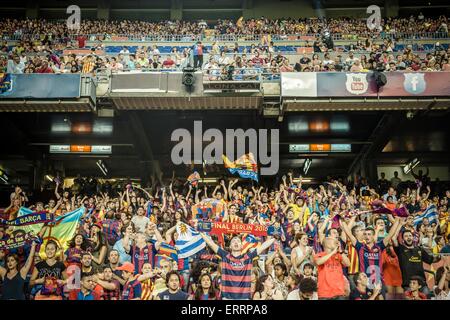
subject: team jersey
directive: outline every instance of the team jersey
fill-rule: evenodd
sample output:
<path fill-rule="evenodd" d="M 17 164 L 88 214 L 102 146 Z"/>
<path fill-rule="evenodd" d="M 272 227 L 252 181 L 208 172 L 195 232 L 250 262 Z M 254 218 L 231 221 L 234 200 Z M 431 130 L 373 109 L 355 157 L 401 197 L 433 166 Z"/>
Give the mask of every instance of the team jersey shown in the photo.
<path fill-rule="evenodd" d="M 221 264 L 221 269 L 222 271 L 220 289 L 222 298 L 236 300 L 240 300 L 251 299 L 251 277 L 253 261 L 257 254 L 256 250 L 252 250 L 242 255 L 235 257 L 230 253 L 219 247 L 218 254 L 222 259 Z"/>
<path fill-rule="evenodd" d="M 107 219 L 101 222 L 102 226 L 103 232 L 106 236 L 108 243 L 112 246 L 119 240 L 121 236 L 120 231 L 120 225 L 118 221 L 113 219 Z"/>
<path fill-rule="evenodd" d="M 124 288 L 122 293 L 121 300 L 130 300 L 138 298 L 141 298 L 142 291 L 142 287 L 140 282 L 136 279 L 135 280 L 129 281 L 125 284 Z"/>
<path fill-rule="evenodd" d="M 119 300 L 120 296 L 120 285 L 119 281 L 114 279 L 114 280 L 109 281 L 115 285 L 115 289 L 113 290 L 103 289 L 102 295 L 102 299 L 105 300 Z"/>
<path fill-rule="evenodd" d="M 382 267 L 383 263 L 382 258 L 382 252 L 386 248 L 383 241 L 376 242 L 370 249 L 367 245 L 357 241 L 355 245 L 355 248 L 358 254 L 360 272 L 365 272 L 369 279 L 372 284 L 380 282 L 382 279 Z"/>
<path fill-rule="evenodd" d="M 155 255 L 157 251 L 152 243 L 150 243 L 145 246 L 145 247 L 141 249 L 139 248 L 135 245 L 132 246 L 130 250 L 130 255 L 132 259 L 132 262 L 135 267 L 135 274 L 139 274 L 142 273 L 142 268 L 145 263 L 150 263 L 153 269 L 155 257 Z"/>

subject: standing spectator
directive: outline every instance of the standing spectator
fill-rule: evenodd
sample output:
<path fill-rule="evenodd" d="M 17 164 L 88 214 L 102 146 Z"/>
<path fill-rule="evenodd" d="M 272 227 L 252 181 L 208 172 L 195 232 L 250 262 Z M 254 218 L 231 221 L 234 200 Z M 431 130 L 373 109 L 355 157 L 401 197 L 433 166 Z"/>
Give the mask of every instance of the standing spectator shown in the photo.
<path fill-rule="evenodd" d="M 441 259 L 439 256 L 434 257 L 421 247 L 414 245 L 413 240 L 413 235 L 411 231 L 407 230 L 404 231 L 402 236 L 403 240 L 403 244 L 398 244 L 395 248 L 396 253 L 398 257 L 399 263 L 401 269 L 402 275 L 403 280 L 402 285 L 404 289 L 407 289 L 408 285 L 410 285 L 410 280 L 415 279 L 415 277 L 418 277 L 425 281 L 425 273 L 423 264 L 424 262 L 430 264 L 437 262 Z M 422 289 L 425 294 L 429 293 L 428 287 L 424 286 Z"/>
<path fill-rule="evenodd" d="M 329 237 L 324 239 L 323 243 L 324 251 L 317 254 L 314 257 L 315 262 L 318 267 L 318 299 L 335 300 L 342 300 L 346 295 L 348 282 L 345 279 L 343 271 L 343 267 L 348 267 L 350 263 L 347 256 L 339 251 L 339 244 L 336 239 L 330 238 Z"/>
<path fill-rule="evenodd" d="M 197 41 L 195 45 L 192 48 L 193 52 L 194 66 L 192 66 L 196 69 L 201 69 L 203 65 L 203 57 L 205 49 L 201 41 Z"/>
<path fill-rule="evenodd" d="M 391 184 L 392 188 L 397 189 L 399 185 L 402 181 L 398 176 L 398 171 L 394 171 L 394 176 L 391 180 Z"/>
<path fill-rule="evenodd" d="M 222 299 L 227 300 L 237 300 L 235 299 L 247 300 L 251 299 L 251 294 L 250 290 L 251 286 L 251 280 L 252 262 L 254 258 L 267 249 L 274 243 L 275 239 L 273 238 L 262 243 L 259 247 L 244 254 L 242 254 L 242 240 L 238 237 L 231 238 L 230 246 L 231 252 L 226 251 L 220 247 L 210 238 L 204 234 L 200 233 L 208 246 L 217 254 L 222 258 L 221 267 L 222 272 L 220 289 Z"/>

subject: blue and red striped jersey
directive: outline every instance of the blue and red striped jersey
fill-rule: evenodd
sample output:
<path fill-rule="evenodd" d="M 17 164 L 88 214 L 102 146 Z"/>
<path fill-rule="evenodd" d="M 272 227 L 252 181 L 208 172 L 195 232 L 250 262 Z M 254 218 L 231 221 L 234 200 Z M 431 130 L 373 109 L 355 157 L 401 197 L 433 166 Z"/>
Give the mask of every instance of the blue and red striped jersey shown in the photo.
<path fill-rule="evenodd" d="M 257 255 L 256 250 L 252 250 L 237 257 L 232 256 L 231 253 L 219 247 L 218 254 L 221 258 L 221 269 L 222 271 L 220 287 L 222 298 L 229 299 L 238 300 L 251 299 L 251 280 L 253 260 Z"/>

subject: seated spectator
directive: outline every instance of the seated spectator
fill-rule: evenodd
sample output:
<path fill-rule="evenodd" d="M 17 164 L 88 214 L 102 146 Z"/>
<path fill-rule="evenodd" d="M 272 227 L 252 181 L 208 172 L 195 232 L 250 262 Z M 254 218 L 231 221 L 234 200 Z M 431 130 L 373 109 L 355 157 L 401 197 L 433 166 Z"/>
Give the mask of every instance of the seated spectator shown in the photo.
<path fill-rule="evenodd" d="M 423 282 L 422 278 L 417 276 L 410 277 L 409 288 L 405 293 L 405 298 L 408 300 L 427 300 L 427 296 L 419 290 L 423 287 L 422 282 Z"/>

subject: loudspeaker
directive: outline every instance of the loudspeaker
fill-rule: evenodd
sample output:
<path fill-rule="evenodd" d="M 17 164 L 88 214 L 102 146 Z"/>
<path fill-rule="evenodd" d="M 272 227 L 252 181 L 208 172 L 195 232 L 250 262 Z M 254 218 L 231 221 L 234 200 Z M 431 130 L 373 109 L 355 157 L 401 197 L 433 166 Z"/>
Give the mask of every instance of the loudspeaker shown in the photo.
<path fill-rule="evenodd" d="M 375 82 L 377 86 L 378 89 L 382 87 L 387 84 L 387 79 L 386 75 L 382 72 L 378 71 L 375 71 L 374 74 Z"/>
<path fill-rule="evenodd" d="M 185 68 L 183 68 L 182 72 L 183 70 L 182 84 L 188 87 L 192 87 L 194 85 L 195 81 L 195 77 L 194 72 L 195 74 L 195 69 L 189 66 Z"/>

